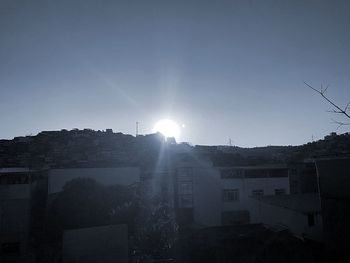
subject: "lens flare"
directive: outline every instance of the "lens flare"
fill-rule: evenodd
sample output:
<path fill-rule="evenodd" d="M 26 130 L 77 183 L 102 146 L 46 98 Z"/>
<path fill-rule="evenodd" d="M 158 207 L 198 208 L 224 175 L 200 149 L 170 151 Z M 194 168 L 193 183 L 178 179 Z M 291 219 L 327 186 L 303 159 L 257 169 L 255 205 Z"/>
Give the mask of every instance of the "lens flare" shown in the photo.
<path fill-rule="evenodd" d="M 169 137 L 174 137 L 177 141 L 180 135 L 180 128 L 178 124 L 174 121 L 169 119 L 165 119 L 158 121 L 155 125 L 152 132 L 159 132 L 168 138 Z"/>

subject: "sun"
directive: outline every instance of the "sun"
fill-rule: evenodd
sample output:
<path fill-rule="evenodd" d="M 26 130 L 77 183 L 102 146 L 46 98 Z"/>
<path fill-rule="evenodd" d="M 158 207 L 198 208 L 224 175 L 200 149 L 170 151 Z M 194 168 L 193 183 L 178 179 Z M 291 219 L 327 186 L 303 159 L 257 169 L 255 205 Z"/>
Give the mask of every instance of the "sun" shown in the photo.
<path fill-rule="evenodd" d="M 174 137 L 177 141 L 181 133 L 179 125 L 174 121 L 169 119 L 162 119 L 156 123 L 153 129 L 153 132 L 159 132 L 165 136 L 166 138 L 170 137 Z"/>

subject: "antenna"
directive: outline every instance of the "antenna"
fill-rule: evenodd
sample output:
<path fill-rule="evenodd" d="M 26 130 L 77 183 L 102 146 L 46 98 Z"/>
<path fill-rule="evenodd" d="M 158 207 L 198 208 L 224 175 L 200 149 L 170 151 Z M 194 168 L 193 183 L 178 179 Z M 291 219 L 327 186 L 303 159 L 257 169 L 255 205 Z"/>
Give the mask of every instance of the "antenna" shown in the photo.
<path fill-rule="evenodd" d="M 136 122 L 136 138 L 139 134 L 139 122 Z"/>

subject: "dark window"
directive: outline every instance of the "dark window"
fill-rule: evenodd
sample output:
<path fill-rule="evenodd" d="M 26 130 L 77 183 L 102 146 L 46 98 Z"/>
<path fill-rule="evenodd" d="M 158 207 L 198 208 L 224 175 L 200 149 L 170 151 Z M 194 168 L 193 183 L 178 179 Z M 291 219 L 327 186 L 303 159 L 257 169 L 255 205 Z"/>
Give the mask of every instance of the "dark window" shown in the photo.
<path fill-rule="evenodd" d="M 308 214 L 308 226 L 314 226 L 315 225 L 315 221 L 314 214 Z"/>
<path fill-rule="evenodd" d="M 29 182 L 29 176 L 25 175 L 13 174 L 6 175 L 8 174 L 0 176 L 0 184 L 28 184 Z"/>
<path fill-rule="evenodd" d="M 269 176 L 272 177 L 288 177 L 288 169 L 270 169 L 269 172 Z"/>
<path fill-rule="evenodd" d="M 223 179 L 227 179 L 242 178 L 243 174 L 243 171 L 239 169 L 223 169 L 219 172 L 221 173 L 221 178 Z"/>
<path fill-rule="evenodd" d="M 275 195 L 285 195 L 286 193 L 286 189 L 282 189 L 284 188 L 280 189 L 275 189 Z"/>
<path fill-rule="evenodd" d="M 253 169 L 249 170 L 246 170 L 245 175 L 246 178 L 264 178 L 268 177 L 269 173 L 268 175 L 268 170 L 264 169 Z"/>
<path fill-rule="evenodd" d="M 257 189 L 252 191 L 252 196 L 256 197 L 261 196 L 265 195 L 264 194 L 264 190 L 260 189 Z"/>
<path fill-rule="evenodd" d="M 234 202 L 239 201 L 239 190 L 237 189 L 224 189 L 223 192 L 223 201 L 226 202 Z"/>
<path fill-rule="evenodd" d="M 191 194 L 193 193 L 192 182 L 179 182 L 178 185 L 178 194 L 181 195 Z"/>

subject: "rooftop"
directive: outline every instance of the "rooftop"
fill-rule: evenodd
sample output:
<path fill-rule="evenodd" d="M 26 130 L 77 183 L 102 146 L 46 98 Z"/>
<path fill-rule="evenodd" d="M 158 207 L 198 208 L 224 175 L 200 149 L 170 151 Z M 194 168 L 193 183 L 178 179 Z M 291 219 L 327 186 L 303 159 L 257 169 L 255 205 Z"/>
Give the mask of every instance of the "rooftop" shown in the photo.
<path fill-rule="evenodd" d="M 0 168 L 0 174 L 3 173 L 21 173 L 30 172 L 30 169 L 28 168 L 19 167 L 17 168 Z"/>
<path fill-rule="evenodd" d="M 226 169 L 224 168 L 233 169 L 237 169 L 252 170 L 269 169 L 288 169 L 287 165 L 285 164 L 269 164 L 267 165 L 260 165 L 254 166 L 250 165 L 242 166 L 222 166 L 218 167 L 221 168 Z"/>
<path fill-rule="evenodd" d="M 253 198 L 265 203 L 272 205 L 281 207 L 299 212 L 305 214 L 319 212 L 321 211 L 321 205 L 320 198 L 318 193 L 305 193 L 307 194 L 284 195 L 270 195 L 257 197 L 253 197 Z"/>

